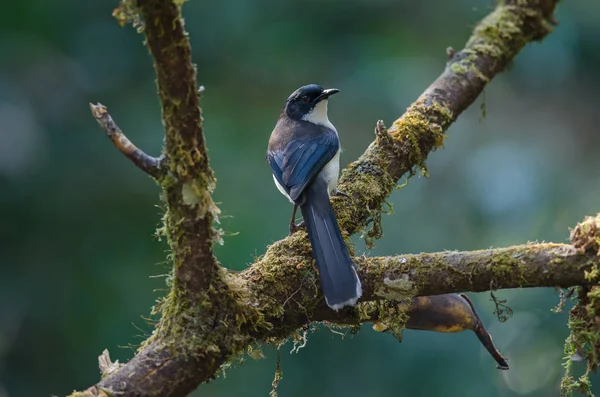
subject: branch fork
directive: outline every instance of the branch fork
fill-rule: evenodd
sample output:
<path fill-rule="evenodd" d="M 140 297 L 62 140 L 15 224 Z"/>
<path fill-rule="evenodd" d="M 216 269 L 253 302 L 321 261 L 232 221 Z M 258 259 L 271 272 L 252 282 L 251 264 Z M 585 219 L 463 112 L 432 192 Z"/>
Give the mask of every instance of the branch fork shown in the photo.
<path fill-rule="evenodd" d="M 180 0 L 122 0 L 121 9 L 126 9 L 126 20 L 142 20 L 147 44 L 153 57 L 165 131 L 165 146 L 161 158 L 149 156 L 134 145 L 122 132 L 102 104 L 90 104 L 92 114 L 116 147 L 139 168 L 157 180 L 163 189 L 167 210 L 164 217 L 165 231 L 172 253 L 173 275 L 170 292 L 158 305 L 162 316 L 154 333 L 127 364 L 112 366 L 107 353 L 102 360 L 106 375 L 97 385 L 72 396 L 184 396 L 215 375 L 220 366 L 251 344 L 286 340 L 298 329 L 317 321 L 356 325 L 366 321 L 375 322 L 375 329 L 400 336 L 402 327 L 450 332 L 473 330 L 503 370 L 508 367 L 505 359 L 498 353 L 468 298 L 455 292 L 488 290 L 492 280 L 500 281 L 501 287 L 568 286 L 586 283 L 583 270 L 598 265 L 600 258 L 570 245 L 558 244 L 534 244 L 491 250 L 458 253 L 452 252 L 377 258 L 356 258 L 365 294 L 355 309 L 329 311 L 319 290 L 305 233 L 297 233 L 270 246 L 263 257 L 241 273 L 225 272 L 213 256 L 212 247 L 216 233 L 211 226 L 217 212 L 210 198 L 215 181 L 209 164 L 201 121 L 198 86 L 188 37 L 183 27 Z M 331 199 L 343 233 L 352 234 L 364 228 L 369 219 L 377 220 L 383 204 L 403 175 L 424 167 L 429 152 L 443 147 L 446 130 L 477 97 L 493 77 L 504 69 L 527 43 L 541 39 L 551 32 L 556 0 L 506 0 L 476 26 L 463 51 L 448 50 L 449 60 L 444 71 L 389 129 L 378 121 L 375 140 L 360 158 L 343 171 L 339 187 L 348 197 Z M 431 321 L 436 313 L 445 315 L 444 320 Z M 394 313 L 381 311 L 382 304 Z M 383 289 L 389 297 L 379 296 Z"/>

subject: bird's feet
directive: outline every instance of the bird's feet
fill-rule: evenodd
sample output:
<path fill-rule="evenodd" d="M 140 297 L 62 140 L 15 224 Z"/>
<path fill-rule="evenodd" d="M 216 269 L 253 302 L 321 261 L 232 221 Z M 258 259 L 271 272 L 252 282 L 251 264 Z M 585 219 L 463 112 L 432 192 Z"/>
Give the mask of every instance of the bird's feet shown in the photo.
<path fill-rule="evenodd" d="M 303 221 L 298 224 L 296 224 L 293 222 L 290 223 L 289 228 L 289 234 L 290 236 L 302 228 L 305 228 L 305 222 Z"/>

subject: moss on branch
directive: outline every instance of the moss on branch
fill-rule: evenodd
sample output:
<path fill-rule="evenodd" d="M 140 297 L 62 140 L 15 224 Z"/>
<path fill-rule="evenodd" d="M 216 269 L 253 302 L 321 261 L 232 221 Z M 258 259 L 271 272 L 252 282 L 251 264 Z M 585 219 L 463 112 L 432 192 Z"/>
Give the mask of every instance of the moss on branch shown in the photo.
<path fill-rule="evenodd" d="M 433 253 L 384 257 L 360 257 L 354 258 L 359 267 L 359 275 L 363 284 L 363 297 L 360 302 L 406 299 L 413 297 L 467 291 L 477 292 L 490 290 L 492 284 L 498 288 L 565 287 L 586 283 L 584 272 L 599 263 L 600 259 L 567 244 L 544 243 L 520 245 L 513 247 L 461 252 L 449 251 Z M 251 292 L 252 305 L 264 308 L 265 319 L 274 325 L 268 336 L 284 334 L 311 321 L 335 321 L 337 314 L 327 308 L 319 288 L 317 276 L 313 269 L 310 256 L 301 255 L 301 251 L 295 251 L 287 238 L 271 247 L 273 255 L 268 254 L 247 270 L 237 275 Z M 360 318 L 360 311 L 349 308 L 343 310 L 344 316 L 354 312 L 356 323 Z M 289 276 L 292 282 L 287 282 Z"/>
<path fill-rule="evenodd" d="M 211 225 L 220 212 L 211 197 L 215 184 L 215 179 L 209 163 L 203 131 L 195 66 L 192 62 L 189 38 L 183 27 L 179 6 L 171 1 L 147 0 L 137 0 L 136 4 L 144 22 L 144 30 L 147 45 L 152 55 L 157 78 L 158 95 L 161 103 L 163 123 L 165 127 L 164 166 L 169 170 L 168 175 L 159 181 L 163 190 L 167 210 L 164 217 L 165 230 L 172 253 L 176 281 L 180 282 L 186 294 L 206 291 L 217 276 L 219 267 L 212 254 L 212 245 L 216 234 Z"/>
<path fill-rule="evenodd" d="M 227 282 L 224 271 L 213 255 L 212 247 L 219 234 L 212 226 L 220 212 L 211 197 L 216 182 L 209 163 L 204 136 L 195 67 L 192 62 L 190 43 L 180 15 L 181 2 L 157 0 L 124 0 L 114 14 L 120 20 L 133 21 L 145 34 L 146 42 L 153 59 L 165 133 L 160 175 L 157 179 L 162 189 L 162 197 L 165 202 L 164 225 L 159 232 L 167 237 L 173 269 L 169 293 L 158 302 L 153 311 L 160 319 L 152 335 L 145 341 L 137 354 L 131 361 L 100 381 L 96 388 L 87 390 L 92 394 L 107 391 L 120 395 L 142 395 L 146 396 L 187 395 L 200 383 L 214 377 L 222 363 L 229 357 L 242 351 L 251 340 L 245 327 L 260 327 L 261 314 L 257 309 L 243 304 L 243 291 Z"/>
<path fill-rule="evenodd" d="M 552 31 L 552 16 L 557 0 L 515 0 L 501 2 L 496 9 L 478 24 L 463 50 L 453 54 L 444 71 L 389 129 L 377 128 L 376 139 L 359 159 L 352 163 L 343 171 L 339 189 L 349 194 L 350 198 L 336 198 L 334 204 L 341 228 L 352 234 L 364 228 L 366 221 L 381 219 L 373 213 L 380 211 L 387 198 L 400 178 L 407 173 L 412 177 L 418 168 L 427 173 L 425 162 L 430 152 L 443 147 L 446 130 L 463 111 L 469 107 L 495 75 L 503 71 L 522 48 L 531 41 L 540 40 Z M 375 229 L 380 229 L 380 225 L 374 225 Z"/>

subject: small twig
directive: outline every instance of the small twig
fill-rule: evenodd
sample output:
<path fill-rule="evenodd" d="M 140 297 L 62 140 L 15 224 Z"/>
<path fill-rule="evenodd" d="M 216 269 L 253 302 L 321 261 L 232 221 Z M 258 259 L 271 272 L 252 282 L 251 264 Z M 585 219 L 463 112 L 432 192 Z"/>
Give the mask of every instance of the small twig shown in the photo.
<path fill-rule="evenodd" d="M 126 137 L 122 131 L 116 124 L 108 112 L 106 107 L 99 103 L 94 105 L 90 103 L 91 112 L 98 123 L 117 148 L 130 160 L 139 168 L 157 180 L 161 173 L 159 159 L 148 155 L 138 148 Z"/>

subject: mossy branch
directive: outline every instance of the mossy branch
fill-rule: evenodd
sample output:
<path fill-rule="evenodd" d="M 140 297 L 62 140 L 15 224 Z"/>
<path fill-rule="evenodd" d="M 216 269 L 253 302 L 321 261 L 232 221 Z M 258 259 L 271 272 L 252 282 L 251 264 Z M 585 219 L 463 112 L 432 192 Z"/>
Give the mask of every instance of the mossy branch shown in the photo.
<path fill-rule="evenodd" d="M 154 307 L 153 314 L 160 314 L 161 318 L 150 338 L 144 342 L 139 352 L 131 361 L 108 374 L 97 385 L 84 392 L 89 395 L 169 396 L 187 394 L 201 382 L 213 377 L 224 360 L 247 345 L 250 340 L 239 335 L 240 319 L 231 313 L 244 313 L 240 297 L 226 283 L 224 272 L 213 255 L 212 245 L 220 237 L 211 225 L 218 220 L 219 210 L 211 198 L 216 181 L 210 168 L 203 131 L 195 66 L 192 62 L 190 43 L 180 14 L 182 2 L 165 0 L 123 0 L 113 14 L 122 24 L 130 20 L 146 37 L 146 42 L 153 59 L 165 133 L 160 173 L 156 178 L 162 189 L 161 198 L 165 201 L 164 227 L 158 232 L 166 236 L 171 252 L 169 256 L 173 267 L 169 294 Z M 255 310 L 243 317 L 256 322 Z"/>
<path fill-rule="evenodd" d="M 137 0 L 136 6 L 143 19 L 147 45 L 152 55 L 157 78 L 158 95 L 161 103 L 163 124 L 165 128 L 164 165 L 169 171 L 159 182 L 163 188 L 167 211 L 165 215 L 165 229 L 172 252 L 176 282 L 181 284 L 181 292 L 191 297 L 207 290 L 218 273 L 219 267 L 212 253 L 212 245 L 216 236 L 211 224 L 220 212 L 210 197 L 216 183 L 208 159 L 203 130 L 195 65 L 192 63 L 190 43 L 180 15 L 180 6 L 175 1 Z M 132 7 L 132 0 L 125 0 L 121 7 Z"/>
<path fill-rule="evenodd" d="M 352 234 L 362 229 L 367 221 L 374 220 L 374 237 L 380 237 L 377 214 L 400 178 L 405 174 L 413 175 L 418 167 L 427 174 L 425 162 L 430 152 L 443 147 L 447 129 L 465 109 L 469 107 L 495 75 L 503 71 L 525 45 L 530 42 L 540 40 L 552 31 L 553 20 L 552 16 L 557 0 L 510 0 L 500 1 L 496 9 L 478 24 L 463 50 L 453 53 L 443 72 L 388 130 L 379 122 L 376 131 L 376 138 L 360 158 L 351 164 L 343 171 L 339 186 L 340 190 L 350 195 L 350 199 L 336 197 L 334 205 L 341 228 Z"/>
<path fill-rule="evenodd" d="M 220 267 L 212 252 L 212 244 L 218 237 L 212 225 L 220 212 L 210 197 L 216 183 L 208 159 L 203 133 L 195 66 L 191 60 L 191 47 L 180 16 L 182 0 L 123 0 L 114 14 L 121 23 L 130 21 L 144 33 L 154 62 L 165 130 L 165 142 L 158 180 L 165 200 L 164 231 L 170 245 L 173 273 L 170 292 L 153 310 L 162 316 L 156 329 L 131 361 L 120 367 L 104 363 L 102 368 L 111 368 L 97 385 L 74 395 L 183 396 L 216 375 L 221 365 L 253 343 L 282 341 L 313 321 L 326 321 L 355 324 L 367 321 L 382 323 L 397 336 L 412 313 L 413 319 L 408 325 L 418 328 L 428 323 L 427 310 L 415 310 L 415 296 L 460 291 L 481 291 L 495 287 L 563 286 L 584 283 L 582 269 L 594 259 L 568 245 L 538 244 L 466 253 L 449 252 L 381 258 L 356 258 L 365 292 L 364 298 L 357 307 L 338 312 L 331 311 L 324 304 L 313 268 L 310 247 L 304 231 L 270 246 L 265 255 L 247 270 L 238 274 L 229 273 Z M 377 124 L 375 140 L 363 155 L 343 172 L 339 187 L 350 197 L 333 199 L 340 226 L 348 234 L 356 233 L 374 219 L 372 238 L 379 236 L 381 207 L 401 176 L 424 168 L 428 153 L 443 146 L 446 129 L 475 99 L 490 80 L 506 66 L 527 43 L 541 39 L 550 32 L 556 0 L 509 0 L 501 2 L 491 14 L 478 24 L 463 50 L 453 54 L 443 73 L 388 130 L 381 123 Z M 479 323 L 474 320 L 448 330 L 477 329 Z"/>
<path fill-rule="evenodd" d="M 463 252 L 449 251 L 434 253 L 380 257 L 355 257 L 363 287 L 363 296 L 360 303 L 408 299 L 412 297 L 444 294 L 465 291 L 478 292 L 496 289 L 538 287 L 567 287 L 586 284 L 584 272 L 600 264 L 600 257 L 568 244 L 534 243 L 511 247 Z M 253 305 L 268 308 L 275 318 L 266 318 L 271 323 L 280 323 L 285 313 L 285 325 L 295 328 L 305 325 L 307 321 L 336 321 L 343 319 L 349 322 L 358 323 L 362 315 L 361 310 L 347 309 L 337 313 L 327 308 L 321 294 L 317 276 L 312 270 L 311 258 L 300 251 L 296 252 L 287 239 L 275 244 L 271 255 L 267 255 L 247 270 L 233 277 L 242 281 L 251 292 Z M 282 285 L 281 280 L 293 280 Z M 298 318 L 292 318 L 292 313 L 297 313 Z M 273 332 L 278 333 L 280 328 L 274 328 Z"/>

